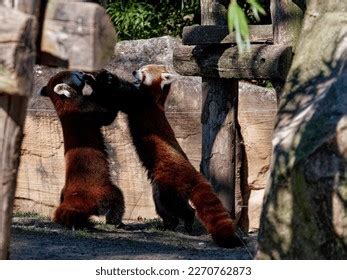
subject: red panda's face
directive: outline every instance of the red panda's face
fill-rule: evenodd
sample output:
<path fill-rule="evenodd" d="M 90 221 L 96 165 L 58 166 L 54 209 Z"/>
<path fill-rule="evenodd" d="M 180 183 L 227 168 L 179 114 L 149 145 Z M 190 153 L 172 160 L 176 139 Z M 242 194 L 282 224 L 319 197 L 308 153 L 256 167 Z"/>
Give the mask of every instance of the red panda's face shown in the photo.
<path fill-rule="evenodd" d="M 165 85 L 170 85 L 175 79 L 176 81 L 176 75 L 169 72 L 164 65 L 159 65 L 151 64 L 141 67 L 140 69 L 133 72 L 134 80 L 134 85 L 139 88 L 142 86 L 148 87 L 153 89 L 158 88 L 163 89 Z"/>
<path fill-rule="evenodd" d="M 49 97 L 53 100 L 77 97 L 75 96 L 89 95 L 91 92 L 90 87 L 86 86 L 86 82 L 88 84 L 92 83 L 94 79 L 92 76 L 82 72 L 76 71 L 62 71 L 52 77 L 47 84 L 47 85 L 43 87 L 40 91 L 40 95 Z"/>

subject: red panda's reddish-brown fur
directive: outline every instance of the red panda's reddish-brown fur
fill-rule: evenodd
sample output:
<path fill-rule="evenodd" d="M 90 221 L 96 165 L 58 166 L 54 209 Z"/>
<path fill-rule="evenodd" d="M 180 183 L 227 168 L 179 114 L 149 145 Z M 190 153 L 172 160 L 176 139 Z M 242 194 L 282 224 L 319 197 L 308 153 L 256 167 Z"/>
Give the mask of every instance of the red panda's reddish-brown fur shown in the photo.
<path fill-rule="evenodd" d="M 164 66 L 148 65 L 133 73 L 136 79 L 135 83 L 139 89 L 129 89 L 123 93 L 118 89 L 114 87 L 114 92 L 116 97 L 115 104 L 128 115 L 128 124 L 136 150 L 143 164 L 154 187 L 154 191 L 158 192 L 161 197 L 159 205 L 167 210 L 173 217 L 188 218 L 188 224 L 191 217 L 184 217 L 192 213 L 189 207 L 188 200 L 190 200 L 195 208 L 198 217 L 217 244 L 223 247 L 232 247 L 240 244 L 240 240 L 236 237 L 234 222 L 215 193 L 212 186 L 191 164 L 176 140 L 175 135 L 165 115 L 164 105 L 170 89 L 171 78 Z"/>
<path fill-rule="evenodd" d="M 84 74 L 80 72 L 64 71 L 52 77 L 48 83 L 41 91 L 42 95 L 49 96 L 53 103 L 56 110 L 62 126 L 64 141 L 66 174 L 64 187 L 61 194 L 61 202 L 54 215 L 54 221 L 68 227 L 84 227 L 89 225 L 89 219 L 91 215 L 106 215 L 106 222 L 111 224 L 120 225 L 124 211 L 124 200 L 123 195 L 120 189 L 112 183 L 110 176 L 109 163 L 103 136 L 101 132 L 101 126 L 110 124 L 116 116 L 117 112 L 113 113 L 108 113 L 104 112 L 92 102 L 89 101 L 87 96 L 82 96 L 82 91 L 85 81 L 81 80 Z M 68 97 L 63 94 L 59 95 L 54 90 L 57 84 L 66 84 L 72 88 L 73 93 Z"/>

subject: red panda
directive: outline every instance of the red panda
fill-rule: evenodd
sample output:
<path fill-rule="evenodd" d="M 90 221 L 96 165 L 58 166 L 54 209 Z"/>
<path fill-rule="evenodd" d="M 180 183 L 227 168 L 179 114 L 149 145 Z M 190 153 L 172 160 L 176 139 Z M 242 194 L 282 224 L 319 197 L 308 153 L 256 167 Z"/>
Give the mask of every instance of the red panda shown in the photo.
<path fill-rule="evenodd" d="M 186 197 L 182 198 L 175 190 L 175 188 L 168 189 L 167 191 L 161 191 L 161 187 L 154 182 L 152 182 L 153 192 L 153 198 L 155 205 L 156 211 L 163 221 L 164 229 L 174 230 L 179 223 L 179 217 L 184 220 L 185 229 L 189 232 L 191 232 L 195 216 L 195 212 L 189 204 Z M 141 95 L 137 96 L 132 94 L 139 92 L 138 89 L 131 84 L 118 78 L 118 77 L 105 70 L 98 73 L 95 77 L 99 91 L 91 96 L 98 104 L 113 110 L 119 105 L 119 108 L 115 111 L 122 110 L 128 112 L 127 106 L 131 107 L 132 99 L 136 102 L 141 98 Z M 116 102 L 112 100 L 114 97 L 113 93 L 115 88 L 117 89 Z"/>
<path fill-rule="evenodd" d="M 215 193 L 212 186 L 191 164 L 186 155 L 177 142 L 175 135 L 165 115 L 164 105 L 170 90 L 170 86 L 176 76 L 168 72 L 164 66 L 158 65 L 147 65 L 132 73 L 135 79 L 134 84 L 137 89 L 122 87 L 122 90 L 110 84 L 115 99 L 112 103 L 117 105 L 119 109 L 128 115 L 128 124 L 135 148 L 143 165 L 147 169 L 148 177 L 152 181 L 154 199 L 157 212 L 163 219 L 164 225 L 173 227 L 177 225 L 179 217 L 185 221 L 186 228 L 190 230 L 194 217 L 194 211 L 188 203 L 189 199 L 195 208 L 198 217 L 212 237 L 216 244 L 223 247 L 234 247 L 240 245 L 240 241 L 235 233 L 235 224 Z"/>
<path fill-rule="evenodd" d="M 86 81 L 93 85 L 94 80 L 91 76 L 81 72 L 73 71 L 62 71 L 51 78 L 46 86 L 41 89 L 41 95 L 50 97 L 62 125 L 64 141 L 65 159 L 65 185 L 61 193 L 61 199 L 59 207 L 55 211 L 54 218 L 55 222 L 70 228 L 79 228 L 91 225 L 89 221 L 90 215 L 106 215 L 106 223 L 121 225 L 124 209 L 124 198 L 121 190 L 112 183 L 110 176 L 109 163 L 101 127 L 109 124 L 115 119 L 117 111 L 107 112 L 90 100 L 88 96 L 82 96 Z"/>

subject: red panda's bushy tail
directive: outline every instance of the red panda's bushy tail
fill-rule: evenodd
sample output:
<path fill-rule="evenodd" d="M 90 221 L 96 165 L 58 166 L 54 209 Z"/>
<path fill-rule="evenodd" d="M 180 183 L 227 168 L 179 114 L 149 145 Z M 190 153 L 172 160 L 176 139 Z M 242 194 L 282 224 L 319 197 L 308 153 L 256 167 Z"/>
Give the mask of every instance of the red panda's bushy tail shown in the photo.
<path fill-rule="evenodd" d="M 236 225 L 230 216 L 227 210 L 225 209 L 220 200 L 215 193 L 211 185 L 207 182 L 200 182 L 195 185 L 191 190 L 190 199 L 196 209 L 197 216 L 200 220 L 205 226 L 215 242 L 218 246 L 229 248 L 239 246 L 241 245 L 239 238 L 235 234 L 236 229 Z"/>

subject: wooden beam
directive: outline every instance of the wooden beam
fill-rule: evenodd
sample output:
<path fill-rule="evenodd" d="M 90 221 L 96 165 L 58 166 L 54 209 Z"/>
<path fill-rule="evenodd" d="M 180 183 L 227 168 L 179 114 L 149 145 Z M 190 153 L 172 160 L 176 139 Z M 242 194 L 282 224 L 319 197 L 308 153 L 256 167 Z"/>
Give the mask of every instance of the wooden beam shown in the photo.
<path fill-rule="evenodd" d="M 71 69 L 79 69 L 87 71 L 94 71 L 103 68 L 113 55 L 114 48 L 116 41 L 116 36 L 114 27 L 104 9 L 99 4 L 72 2 L 50 1 L 47 7 L 46 11 L 41 44 L 41 63 L 51 65 L 65 66 Z"/>
<path fill-rule="evenodd" d="M 227 6 L 229 2 L 229 0 L 200 0 L 201 10 L 201 23 L 204 25 L 222 25 L 226 26 L 227 24 L 227 16 L 226 18 L 227 10 Z"/>
<path fill-rule="evenodd" d="M 35 55 L 35 41 L 31 38 L 35 38 L 37 30 L 36 21 L 34 17 L 27 15 L 15 10 L 0 6 L 0 20 L 1 24 L 0 31 L 0 93 L 13 94 L 24 96 L 29 96 L 31 93 L 32 84 L 31 84 L 33 72 L 32 71 Z"/>
<path fill-rule="evenodd" d="M 40 9 L 42 1 L 40 0 L 0 0 L 0 5 L 2 5 L 9 8 L 14 8 L 17 10 L 27 14 L 33 15 L 37 17 L 38 17 L 40 13 Z"/>
<path fill-rule="evenodd" d="M 252 45 L 250 52 L 239 58 L 237 47 L 219 46 L 187 46 L 179 45 L 174 52 L 174 63 L 175 69 L 179 74 L 189 76 L 198 76 L 218 78 L 253 79 L 275 79 L 285 80 L 291 61 L 292 52 L 290 47 L 281 45 Z"/>
<path fill-rule="evenodd" d="M 227 26 L 210 25 L 208 26 L 188 26 L 183 29 L 182 42 L 185 45 L 196 45 L 219 44 L 236 44 L 235 33 L 229 33 Z M 250 42 L 254 43 L 273 44 L 273 34 L 272 25 L 250 25 Z"/>

